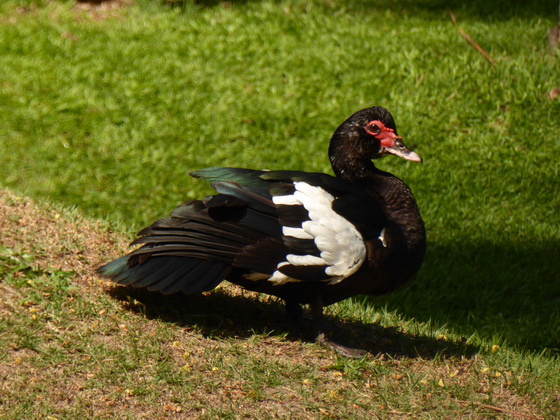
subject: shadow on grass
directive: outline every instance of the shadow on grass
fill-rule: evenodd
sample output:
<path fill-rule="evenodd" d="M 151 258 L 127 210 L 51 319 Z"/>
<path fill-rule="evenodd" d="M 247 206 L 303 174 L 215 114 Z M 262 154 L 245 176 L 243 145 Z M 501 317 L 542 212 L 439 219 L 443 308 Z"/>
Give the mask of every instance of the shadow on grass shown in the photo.
<path fill-rule="evenodd" d="M 357 301 L 401 314 L 404 318 L 431 323 L 437 328 L 444 326 L 463 338 L 474 334 L 489 342 L 508 345 L 530 351 L 558 353 L 560 346 L 560 257 L 560 244 L 554 242 L 538 244 L 523 243 L 504 245 L 481 242 L 460 241 L 450 244 L 430 244 L 427 257 L 418 279 L 392 295 L 380 297 L 357 297 Z M 110 293 L 130 309 L 161 320 L 199 329 L 206 336 L 235 337 L 247 338 L 254 333 L 284 335 L 293 340 L 308 340 L 310 336 L 292 324 L 285 312 L 282 301 L 273 297 L 260 299 L 244 296 L 232 296 L 218 290 L 206 296 L 166 296 L 132 288 L 116 287 Z M 333 339 L 350 346 L 363 349 L 373 354 L 383 353 L 398 358 L 404 357 L 469 356 L 477 352 L 477 348 L 460 343 L 437 340 L 429 337 L 407 335 L 394 328 L 385 328 L 375 325 L 346 321 L 342 318 L 329 317 Z"/>
<path fill-rule="evenodd" d="M 304 321 L 300 324 L 295 324 L 288 318 L 282 301 L 272 297 L 266 301 L 244 296 L 232 296 L 219 290 L 206 295 L 163 295 L 129 287 L 115 287 L 107 291 L 111 296 L 120 301 L 126 309 L 139 313 L 151 319 L 156 319 L 186 328 L 195 328 L 208 337 L 232 337 L 242 339 L 250 338 L 253 334 L 281 335 L 292 341 L 310 341 L 311 335 Z M 336 341 L 352 347 L 362 349 L 374 355 L 386 355 L 395 359 L 412 358 L 420 358 L 431 359 L 436 358 L 469 357 L 477 353 L 480 348 L 464 343 L 456 343 L 423 336 L 416 336 L 405 334 L 392 327 L 386 328 L 380 326 L 342 320 L 334 317 L 327 317 L 332 337 Z"/>
<path fill-rule="evenodd" d="M 367 301 L 378 307 L 386 306 L 389 311 L 397 311 L 407 318 L 433 322 L 437 325 L 445 325 L 460 334 L 468 336 L 475 334 L 487 340 L 502 340 L 519 348 L 531 351 L 547 350 L 553 353 L 560 353 L 560 243 L 553 241 L 538 243 L 525 242 L 498 244 L 483 241 L 473 242 L 463 240 L 450 244 L 430 244 L 424 265 L 417 280 L 395 294 L 382 297 L 367 297 Z"/>
<path fill-rule="evenodd" d="M 475 0 L 466 2 L 461 0 L 354 0 L 341 4 L 347 12 L 363 14 L 373 10 L 377 11 L 384 10 L 432 19 L 449 19 L 448 11 L 453 11 L 461 18 L 469 18 L 484 21 L 499 21 L 513 18 L 532 19 L 538 15 L 545 18 L 558 15 L 558 3 L 550 0 L 513 0 L 504 2 L 503 0 Z M 263 0 L 162 0 L 162 4 L 179 8 L 194 4 L 201 7 L 242 7 L 248 4 L 261 2 Z M 300 5 L 294 4 L 292 8 L 295 13 L 306 10 L 313 11 L 310 5 L 304 2 Z M 279 7 L 285 7 L 281 1 L 277 1 Z M 326 7 L 336 7 L 327 3 Z"/>

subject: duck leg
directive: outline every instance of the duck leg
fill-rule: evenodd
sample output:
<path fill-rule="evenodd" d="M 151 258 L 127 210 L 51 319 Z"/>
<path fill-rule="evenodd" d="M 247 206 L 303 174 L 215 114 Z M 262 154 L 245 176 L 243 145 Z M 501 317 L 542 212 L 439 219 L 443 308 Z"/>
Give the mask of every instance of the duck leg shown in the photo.
<path fill-rule="evenodd" d="M 323 314 L 323 304 L 321 296 L 318 296 L 310 305 L 312 318 L 313 332 L 315 340 L 319 345 L 326 346 L 345 357 L 360 358 L 366 355 L 368 351 L 352 348 L 339 343 L 337 343 L 329 339 L 326 332 L 326 323 Z"/>

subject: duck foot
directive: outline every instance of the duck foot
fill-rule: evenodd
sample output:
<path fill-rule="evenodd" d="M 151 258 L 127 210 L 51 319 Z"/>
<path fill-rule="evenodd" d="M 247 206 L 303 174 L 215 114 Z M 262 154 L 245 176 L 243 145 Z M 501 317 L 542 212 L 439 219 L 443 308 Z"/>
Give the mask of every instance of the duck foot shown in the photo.
<path fill-rule="evenodd" d="M 325 332 L 326 328 L 323 312 L 323 302 L 322 298 L 319 294 L 314 301 L 310 303 L 315 341 L 318 344 L 329 348 L 335 351 L 344 357 L 355 358 L 360 358 L 365 356 L 368 352 L 364 350 L 352 348 L 330 340 Z"/>
<path fill-rule="evenodd" d="M 321 297 L 317 295 L 316 300 L 311 303 L 311 317 L 304 313 L 300 304 L 293 301 L 286 301 L 286 312 L 293 322 L 301 326 L 304 323 L 311 323 L 314 338 L 316 343 L 322 346 L 327 347 L 345 357 L 354 358 L 363 358 L 368 352 L 364 350 L 350 347 L 344 345 L 330 340 L 325 332 L 326 326 L 323 314 L 323 306 Z"/>
<path fill-rule="evenodd" d="M 361 358 L 368 354 L 367 351 L 346 346 L 328 339 L 325 333 L 319 333 L 315 340 L 317 344 L 327 347 L 341 355 L 345 357 L 352 358 Z"/>

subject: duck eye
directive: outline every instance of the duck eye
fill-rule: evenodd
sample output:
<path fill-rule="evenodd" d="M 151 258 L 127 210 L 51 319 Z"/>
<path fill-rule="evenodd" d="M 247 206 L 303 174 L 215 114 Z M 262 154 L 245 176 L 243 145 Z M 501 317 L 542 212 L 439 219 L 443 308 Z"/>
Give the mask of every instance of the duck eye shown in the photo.
<path fill-rule="evenodd" d="M 377 124 L 371 123 L 366 126 L 366 130 L 369 134 L 373 135 L 377 135 L 381 133 L 381 129 L 380 128 Z"/>

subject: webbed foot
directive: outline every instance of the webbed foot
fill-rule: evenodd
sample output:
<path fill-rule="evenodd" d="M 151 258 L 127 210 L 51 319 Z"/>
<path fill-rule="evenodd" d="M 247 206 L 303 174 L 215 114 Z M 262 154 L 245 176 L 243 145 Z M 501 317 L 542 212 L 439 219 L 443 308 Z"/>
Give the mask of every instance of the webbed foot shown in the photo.
<path fill-rule="evenodd" d="M 322 332 L 317 335 L 315 340 L 317 344 L 328 347 L 332 350 L 345 357 L 354 358 L 361 358 L 367 355 L 368 353 L 367 351 L 346 346 L 328 339 L 324 332 Z"/>

